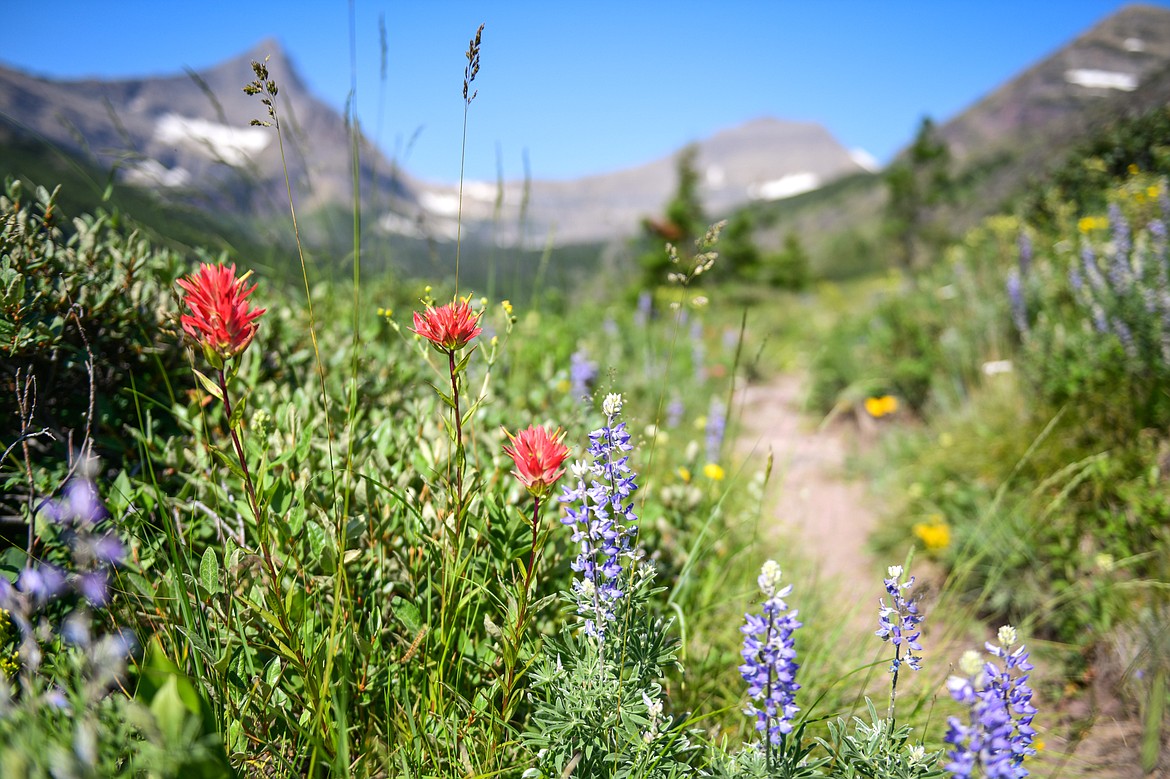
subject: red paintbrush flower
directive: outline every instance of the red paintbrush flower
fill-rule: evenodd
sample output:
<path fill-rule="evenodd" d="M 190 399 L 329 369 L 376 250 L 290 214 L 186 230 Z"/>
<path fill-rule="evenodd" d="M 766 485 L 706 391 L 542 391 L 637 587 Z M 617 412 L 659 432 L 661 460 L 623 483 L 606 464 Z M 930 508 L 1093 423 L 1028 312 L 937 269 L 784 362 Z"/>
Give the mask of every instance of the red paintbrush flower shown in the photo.
<path fill-rule="evenodd" d="M 424 313 L 413 312 L 414 326 L 411 331 L 429 340 L 439 349 L 446 352 L 456 352 L 483 331 L 478 325 L 480 314 L 474 314 L 467 300 L 457 300 L 439 307 L 428 306 Z"/>
<path fill-rule="evenodd" d="M 244 288 L 249 273 L 237 278 L 235 265 L 225 266 L 204 263 L 193 275 L 176 281 L 185 293 L 184 301 L 192 313 L 180 316 L 183 330 L 202 346 L 210 361 L 223 360 L 241 354 L 251 342 L 258 327 L 256 320 L 266 309 L 251 309 L 248 297 L 257 287 Z"/>
<path fill-rule="evenodd" d="M 544 427 L 531 426 L 514 436 L 505 430 L 512 446 L 504 445 L 504 452 L 513 459 L 515 466 L 513 473 L 532 495 L 541 498 L 548 494 L 555 482 L 565 473 L 561 466 L 568 455 L 569 449 L 561 443 L 564 433 L 559 427 L 555 433 L 551 433 Z"/>

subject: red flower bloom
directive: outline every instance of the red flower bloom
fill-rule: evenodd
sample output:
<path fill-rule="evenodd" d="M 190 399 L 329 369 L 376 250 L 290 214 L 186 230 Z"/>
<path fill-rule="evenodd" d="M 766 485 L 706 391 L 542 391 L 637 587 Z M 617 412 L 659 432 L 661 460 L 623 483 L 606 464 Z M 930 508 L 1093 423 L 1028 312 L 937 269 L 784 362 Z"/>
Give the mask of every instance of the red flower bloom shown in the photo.
<path fill-rule="evenodd" d="M 565 473 L 561 467 L 570 450 L 560 442 L 564 434 L 560 428 L 553 434 L 543 427 L 531 426 L 514 436 L 505 430 L 512 446 L 504 445 L 504 452 L 513 459 L 516 467 L 512 472 L 531 494 L 539 498 L 545 496 L 557 480 Z"/>
<path fill-rule="evenodd" d="M 480 314 L 474 314 L 467 300 L 457 300 L 437 308 L 428 306 L 423 314 L 414 311 L 414 327 L 411 331 L 430 340 L 438 348 L 447 352 L 453 352 L 464 346 L 483 331 L 478 325 Z"/>
<path fill-rule="evenodd" d="M 237 279 L 235 265 L 225 266 L 205 263 L 192 275 L 176 282 L 186 293 L 184 300 L 192 313 L 181 315 L 181 323 L 185 332 L 202 345 L 209 358 L 217 357 L 221 360 L 241 354 L 251 342 L 258 327 L 256 320 L 266 309 L 252 309 L 247 298 L 257 287 L 244 288 L 248 273 Z"/>

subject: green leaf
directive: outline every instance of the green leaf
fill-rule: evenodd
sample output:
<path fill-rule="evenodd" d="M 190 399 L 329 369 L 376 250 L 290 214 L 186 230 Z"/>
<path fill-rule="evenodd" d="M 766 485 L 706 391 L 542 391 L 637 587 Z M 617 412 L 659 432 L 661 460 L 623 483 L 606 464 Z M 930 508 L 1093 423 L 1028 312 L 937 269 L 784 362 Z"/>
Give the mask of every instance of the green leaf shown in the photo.
<path fill-rule="evenodd" d="M 210 378 L 198 370 L 193 370 L 194 374 L 205 392 L 223 402 L 223 394 L 221 388 Z"/>
<path fill-rule="evenodd" d="M 237 429 L 242 425 L 246 406 L 246 396 L 239 398 L 233 408 L 229 421 L 229 428 L 233 429 Z"/>
<path fill-rule="evenodd" d="M 236 460 L 221 449 L 209 444 L 208 448 L 212 454 L 223 466 L 240 479 L 244 478 L 243 472 L 239 464 Z"/>
<path fill-rule="evenodd" d="M 416 634 L 421 631 L 423 624 L 422 616 L 417 606 L 399 596 L 395 596 L 392 600 L 392 608 L 395 614 L 409 633 Z"/>
<path fill-rule="evenodd" d="M 221 590 L 219 576 L 220 570 L 220 566 L 218 558 L 213 548 L 208 547 L 202 556 L 200 567 L 200 579 L 203 586 L 210 595 L 218 594 Z"/>

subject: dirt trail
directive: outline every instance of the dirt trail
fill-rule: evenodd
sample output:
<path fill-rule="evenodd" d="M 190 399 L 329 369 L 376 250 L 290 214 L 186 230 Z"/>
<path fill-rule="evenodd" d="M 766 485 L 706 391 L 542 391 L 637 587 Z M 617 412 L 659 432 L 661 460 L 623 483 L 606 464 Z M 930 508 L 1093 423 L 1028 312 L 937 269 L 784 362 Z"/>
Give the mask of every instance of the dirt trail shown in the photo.
<path fill-rule="evenodd" d="M 882 510 L 864 484 L 849 480 L 843 470 L 850 452 L 873 442 L 872 430 L 859 433 L 855 425 L 843 424 L 822 425 L 801 410 L 806 377 L 787 373 L 767 383 L 745 387 L 736 395 L 737 407 L 742 409 L 742 432 L 736 448 L 740 455 L 764 459 L 770 449 L 775 459 L 760 539 L 771 550 L 789 543 L 797 544 L 802 556 L 816 566 L 818 579 L 835 581 L 853 603 L 876 602 L 887 562 L 873 560 L 866 547 L 868 536 L 877 526 Z M 1055 779 L 1170 779 L 1170 772 L 1159 769 L 1148 775 L 1141 772 L 1138 752 L 1142 730 L 1133 717 L 1121 715 L 1117 706 L 1095 718 L 1066 704 L 1063 711 L 1048 711 L 1038 719 L 1046 745 L 1039 760 L 1030 767 L 1034 776 Z M 1072 743 L 1068 736 L 1077 731 L 1089 721 L 1090 725 L 1079 743 Z M 871 622 L 876 611 L 854 610 L 854 617 Z"/>
<path fill-rule="evenodd" d="M 741 454 L 765 457 L 770 449 L 774 457 L 773 476 L 766 505 L 771 507 L 761 532 L 764 543 L 771 546 L 788 541 L 796 542 L 803 556 L 817 567 L 820 578 L 837 580 L 848 595 L 879 595 L 881 567 L 869 556 L 865 545 L 881 514 L 862 483 L 845 479 L 845 460 L 856 441 L 841 424 L 819 428 L 817 420 L 801 412 L 804 384 L 803 377 L 789 374 L 765 384 L 747 386 L 736 399 L 741 404 L 744 433 L 738 441 Z"/>

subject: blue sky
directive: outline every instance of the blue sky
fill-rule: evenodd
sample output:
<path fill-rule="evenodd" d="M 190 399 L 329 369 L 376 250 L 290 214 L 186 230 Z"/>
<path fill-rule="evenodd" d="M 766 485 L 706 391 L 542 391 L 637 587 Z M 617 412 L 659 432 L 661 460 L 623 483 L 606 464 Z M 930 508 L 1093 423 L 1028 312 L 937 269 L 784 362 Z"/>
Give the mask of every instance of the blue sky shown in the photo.
<path fill-rule="evenodd" d="M 845 147 L 866 149 L 883 163 L 908 142 L 922 115 L 945 120 L 1126 4 L 1113 0 L 985 0 L 981 2 L 869 0 L 730 0 L 726 2 L 616 2 L 415 0 L 411 2 L 354 1 L 358 110 L 364 129 L 417 176 L 436 181 L 458 180 L 463 122 L 463 54 L 478 24 L 485 23 L 477 97 L 468 116 L 467 177 L 494 180 L 498 164 L 508 179 L 521 177 L 525 153 L 536 178 L 568 178 L 620 169 L 669 154 L 687 143 L 761 115 L 823 124 Z M 241 54 L 269 35 L 280 40 L 315 94 L 341 109 L 350 90 L 350 2 L 59 0 L 51 5 L 5 0 L 0 11 L 0 62 L 44 75 L 121 77 L 198 70 Z M 385 17 L 389 59 L 381 116 L 379 17 Z"/>

